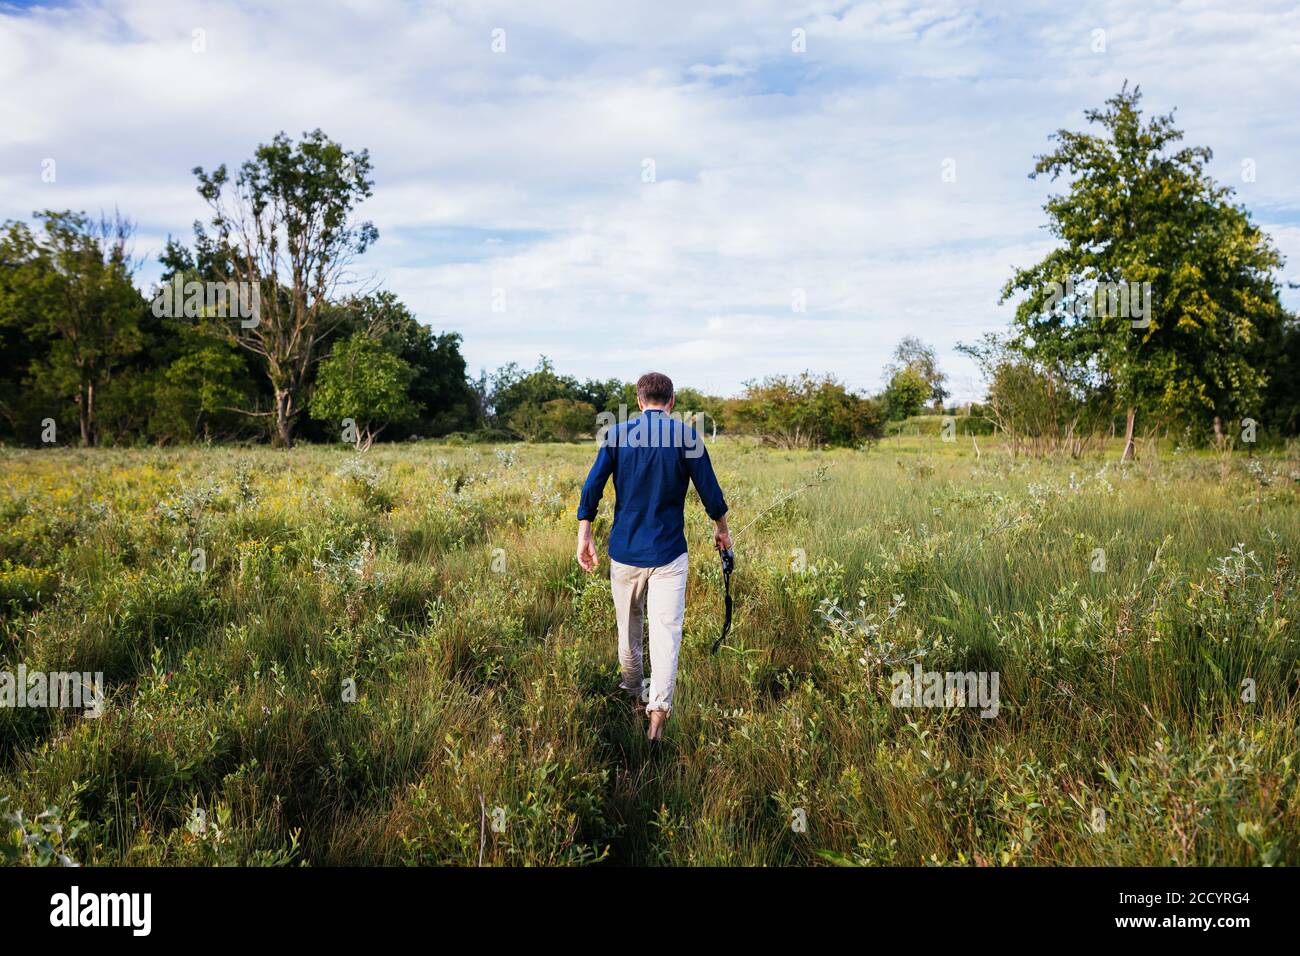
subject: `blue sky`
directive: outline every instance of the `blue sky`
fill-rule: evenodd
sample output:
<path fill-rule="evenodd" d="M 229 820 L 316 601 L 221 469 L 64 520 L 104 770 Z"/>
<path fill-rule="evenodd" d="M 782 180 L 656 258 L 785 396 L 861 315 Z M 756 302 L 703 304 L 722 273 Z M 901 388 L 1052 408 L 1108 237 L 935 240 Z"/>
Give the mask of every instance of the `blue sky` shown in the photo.
<path fill-rule="evenodd" d="M 549 355 L 560 370 L 582 377 L 634 377 L 653 366 L 688 384 L 726 394 L 767 373 L 833 371 L 854 388 L 874 389 L 897 339 L 911 333 L 935 345 L 959 398 L 979 397 L 981 383 L 954 346 L 1006 325 L 1011 311 L 996 300 L 1013 266 L 1031 263 L 1049 247 L 1040 206 L 1051 185 L 1026 176 L 1054 129 L 1083 127 L 1082 114 L 1128 81 L 1142 86 L 1148 111 L 1174 108 L 1190 142 L 1213 147 L 1212 173 L 1229 185 L 1287 256 L 1289 280 L 1300 260 L 1300 11 L 1292 3 L 910 3 L 493 3 L 198 3 L 142 1 L 0 6 L 0 218 L 25 218 L 40 208 L 121 211 L 136 221 L 142 285 L 157 277 L 156 257 L 168 234 L 189 239 L 192 221 L 205 216 L 190 169 L 240 162 L 281 129 L 295 135 L 318 126 L 347 147 L 370 149 L 377 188 L 361 213 L 378 225 L 381 240 L 357 263 L 357 285 L 391 288 L 434 328 L 460 331 L 471 370 Z M 41 178 L 46 159 L 55 160 L 54 182 Z M 492 51 L 495 30 L 504 31 L 505 51 Z"/>

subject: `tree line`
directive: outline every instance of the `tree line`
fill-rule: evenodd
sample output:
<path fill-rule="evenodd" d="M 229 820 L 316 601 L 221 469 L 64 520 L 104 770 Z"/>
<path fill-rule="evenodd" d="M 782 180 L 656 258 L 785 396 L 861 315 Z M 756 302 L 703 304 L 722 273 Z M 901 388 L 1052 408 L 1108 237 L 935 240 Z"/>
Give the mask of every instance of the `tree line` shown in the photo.
<path fill-rule="evenodd" d="M 136 286 L 131 223 L 119 214 L 94 218 L 74 211 L 45 211 L 0 229 L 0 441 L 17 444 L 164 444 L 203 441 L 350 441 L 363 448 L 374 441 L 458 435 L 483 439 L 570 440 L 592 434 L 599 413 L 637 408 L 631 382 L 562 376 L 545 356 L 530 370 L 513 363 L 469 377 L 458 334 L 428 329 L 392 292 L 363 289 L 354 264 L 378 238 L 377 228 L 355 214 L 374 186 L 368 151 L 350 152 L 317 129 L 294 142 L 282 132 L 238 167 L 192 170 L 210 218 L 194 224 L 191 243 L 169 239 L 161 255 L 162 279 L 146 293 Z M 959 347 L 982 369 L 989 390 L 983 402 L 963 410 L 964 430 L 997 430 L 1018 450 L 1080 454 L 1110 435 L 1124 435 L 1123 456 L 1132 457 L 1142 436 L 1171 435 L 1191 445 L 1294 435 L 1300 426 L 1300 327 L 1280 301 L 1282 256 L 1228 189 L 1208 176 L 1209 148 L 1184 146 L 1171 114 L 1143 120 L 1139 90 L 1125 86 L 1101 108 L 1084 113 L 1097 132 L 1057 131 L 1054 150 L 1037 158 L 1030 176 L 1064 177 L 1066 189 L 1046 202 L 1047 227 L 1058 243 L 1039 263 L 1016 269 L 1002 291 L 1002 301 L 1017 300 L 1011 328 Z M 677 406 L 711 430 L 749 433 L 790 448 L 869 443 L 920 412 L 955 413 L 933 349 L 910 336 L 899 343 L 877 394 L 851 390 L 833 376 L 807 372 L 748 381 L 741 395 L 725 398 L 681 387 Z"/>
<path fill-rule="evenodd" d="M 391 291 L 361 291 L 351 266 L 379 236 L 376 227 L 353 214 L 372 189 L 369 154 L 348 152 L 317 129 L 295 144 L 282 132 L 237 169 L 192 170 L 212 217 L 196 224 L 190 245 L 170 238 L 160 256 L 161 280 L 146 294 L 134 281 L 141 264 L 130 252 L 134 225 L 119 214 L 96 219 L 74 211 L 37 212 L 33 222 L 8 221 L 0 232 L 0 442 L 31 445 L 67 443 L 71 434 L 81 446 L 263 440 L 286 447 L 300 440 L 352 442 L 364 450 L 374 441 L 459 434 L 487 440 L 571 440 L 594 432 L 598 413 L 637 409 L 634 385 L 618 379 L 581 381 L 558 373 L 544 355 L 533 370 L 511 363 L 490 374 L 468 377 L 459 334 L 428 329 Z M 711 430 L 754 431 L 790 446 L 860 443 L 878 438 L 887 405 L 852 392 L 832 377 L 807 374 L 750 383 L 742 397 L 726 399 L 682 387 L 677 406 Z M 928 357 L 928 375 L 936 372 L 933 353 L 915 343 Z M 890 407 L 920 402 L 900 393 Z"/>

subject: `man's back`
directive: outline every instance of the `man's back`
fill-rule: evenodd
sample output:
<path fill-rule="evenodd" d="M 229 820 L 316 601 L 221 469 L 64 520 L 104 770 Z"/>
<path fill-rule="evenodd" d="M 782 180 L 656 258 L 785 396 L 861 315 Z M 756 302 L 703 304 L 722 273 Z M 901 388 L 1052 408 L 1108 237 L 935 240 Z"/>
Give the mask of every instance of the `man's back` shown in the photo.
<path fill-rule="evenodd" d="M 658 408 L 650 408 L 634 420 L 609 427 L 583 489 L 577 515 L 579 520 L 593 520 L 607 479 L 613 476 L 615 491 L 615 517 L 609 540 L 609 555 L 614 561 L 638 567 L 655 567 L 668 564 L 687 551 L 684 529 L 684 506 L 688 484 L 693 482 L 709 516 L 717 521 L 728 509 L 702 440 L 694 429 Z"/>

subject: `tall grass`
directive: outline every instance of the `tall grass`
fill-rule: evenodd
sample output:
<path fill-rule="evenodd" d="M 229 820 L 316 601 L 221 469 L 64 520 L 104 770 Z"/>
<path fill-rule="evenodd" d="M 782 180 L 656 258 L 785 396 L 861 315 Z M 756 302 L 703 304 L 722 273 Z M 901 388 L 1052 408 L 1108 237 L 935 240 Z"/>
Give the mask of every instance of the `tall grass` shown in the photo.
<path fill-rule="evenodd" d="M 0 669 L 103 671 L 109 700 L 98 720 L 55 709 L 0 709 L 0 841 L 20 863 L 58 859 L 18 848 L 35 815 L 57 807 L 69 858 L 87 864 L 1111 864 L 1284 864 L 1300 859 L 1296 750 L 1300 462 L 1279 457 L 1232 460 L 1169 454 L 1122 467 L 1111 460 L 1027 461 L 918 436 L 890 440 L 869 451 L 782 452 L 724 439 L 711 452 L 738 528 L 823 465 L 828 480 L 775 509 L 737 540 L 736 618 L 726 647 L 708 656 L 722 619 L 721 579 L 705 514 L 691 495 L 687 526 L 692 561 L 677 700 L 662 754 L 649 752 L 639 719 L 619 694 L 607 568 L 589 578 L 572 561 L 575 501 L 593 449 L 576 445 L 473 447 L 421 443 L 374 449 L 361 460 L 331 448 L 0 452 L 8 492 L 0 500 Z M 926 670 L 998 672 L 1001 704 L 996 718 L 958 707 L 900 708 L 891 704 L 891 673 L 920 661 Z M 596 527 L 602 541 L 609 525 L 609 500 Z"/>

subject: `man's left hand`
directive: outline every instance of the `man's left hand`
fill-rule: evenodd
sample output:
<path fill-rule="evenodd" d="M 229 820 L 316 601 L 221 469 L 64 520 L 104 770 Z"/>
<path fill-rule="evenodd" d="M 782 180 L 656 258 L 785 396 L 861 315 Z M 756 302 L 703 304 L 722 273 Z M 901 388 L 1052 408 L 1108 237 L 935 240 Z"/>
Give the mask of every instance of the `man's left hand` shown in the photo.
<path fill-rule="evenodd" d="M 588 573 L 594 573 L 598 562 L 598 556 L 595 549 L 594 538 L 591 532 L 589 522 L 583 522 L 579 530 L 576 555 L 579 565 Z"/>

